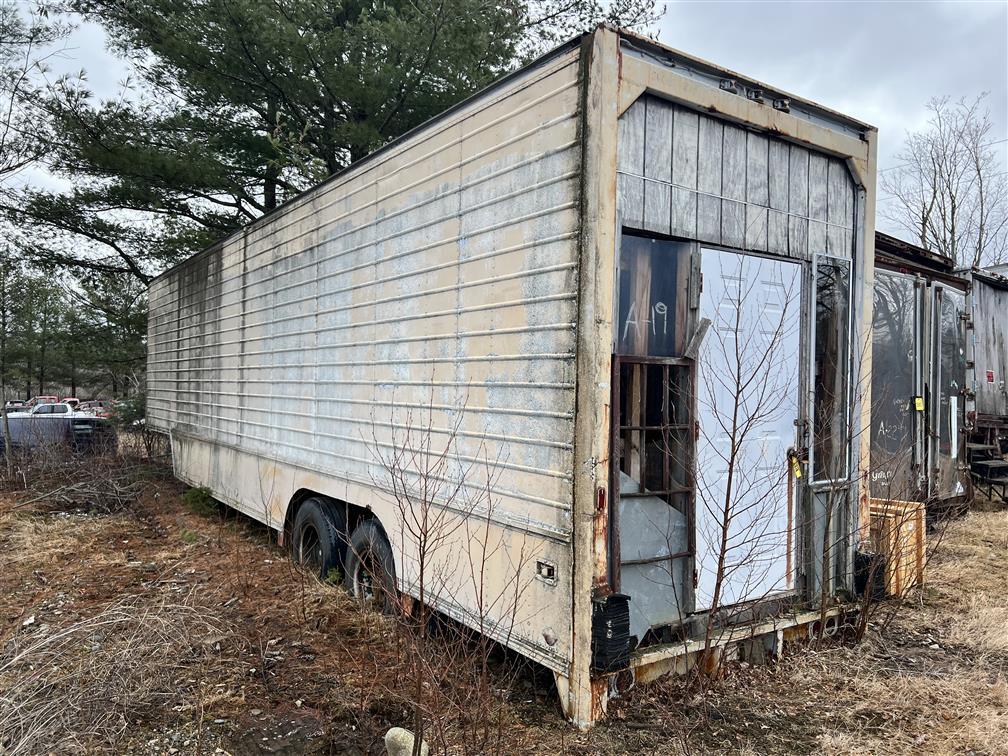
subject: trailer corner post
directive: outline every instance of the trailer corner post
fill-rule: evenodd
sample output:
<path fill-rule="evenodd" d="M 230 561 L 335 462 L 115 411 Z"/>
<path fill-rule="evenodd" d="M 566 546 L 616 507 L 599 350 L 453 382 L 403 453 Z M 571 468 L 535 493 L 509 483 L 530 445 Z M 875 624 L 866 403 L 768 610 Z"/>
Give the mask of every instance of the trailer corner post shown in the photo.
<path fill-rule="evenodd" d="M 579 728 L 588 728 L 605 713 L 608 679 L 592 679 L 591 665 L 592 593 L 608 584 L 607 509 L 609 470 L 610 379 L 616 221 L 616 155 L 619 54 L 619 35 L 608 27 L 599 27 L 584 40 L 581 117 L 582 163 L 580 260 L 577 349 L 577 389 L 575 427 L 572 599 L 572 645 L 570 678 L 557 681 L 567 718 Z"/>
<path fill-rule="evenodd" d="M 860 341 L 861 357 L 857 379 L 861 397 L 858 409 L 860 419 L 859 432 L 858 519 L 855 539 L 860 546 L 866 547 L 870 539 L 870 492 L 871 436 L 871 417 L 872 337 L 874 302 L 874 265 L 877 181 L 877 130 L 872 129 L 865 131 L 866 156 L 863 164 L 858 160 L 851 161 L 854 175 L 860 179 L 864 190 L 862 235 L 863 265 Z"/>

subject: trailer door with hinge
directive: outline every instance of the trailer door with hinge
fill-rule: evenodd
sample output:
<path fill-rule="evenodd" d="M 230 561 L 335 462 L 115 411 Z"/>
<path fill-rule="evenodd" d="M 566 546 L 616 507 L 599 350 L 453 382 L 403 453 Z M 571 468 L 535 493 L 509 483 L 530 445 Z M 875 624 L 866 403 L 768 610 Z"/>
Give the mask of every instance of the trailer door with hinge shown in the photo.
<path fill-rule="evenodd" d="M 961 432 L 964 422 L 964 384 L 966 376 L 965 294 L 951 287 L 937 286 L 932 289 L 932 335 L 933 339 L 930 420 L 931 475 L 929 476 L 930 496 L 940 498 L 965 494 Z"/>
<path fill-rule="evenodd" d="M 794 445 L 799 396 L 799 355 L 802 266 L 794 262 L 704 248 L 701 253 L 704 285 L 699 315 L 712 321 L 700 352 L 697 387 L 697 416 L 698 420 L 696 534 L 697 610 L 754 599 L 792 588 L 791 560 L 793 503 L 788 480 L 788 449 Z"/>
<path fill-rule="evenodd" d="M 914 501 L 919 496 L 922 452 L 919 440 L 923 416 L 923 389 L 921 377 L 920 331 L 922 326 L 922 284 L 910 275 L 877 269 L 874 284 L 873 339 L 871 470 L 871 493 L 873 497 L 889 500 Z"/>

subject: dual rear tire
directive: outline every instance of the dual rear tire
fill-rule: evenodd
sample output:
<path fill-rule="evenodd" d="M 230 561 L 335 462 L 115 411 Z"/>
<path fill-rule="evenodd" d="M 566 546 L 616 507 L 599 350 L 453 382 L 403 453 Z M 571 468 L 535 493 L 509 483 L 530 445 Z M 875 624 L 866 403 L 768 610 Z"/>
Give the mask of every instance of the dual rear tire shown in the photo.
<path fill-rule="evenodd" d="M 345 508 L 317 497 L 304 500 L 297 511 L 291 534 L 291 556 L 295 564 L 324 580 L 332 580 L 342 573 L 347 548 Z"/>
<path fill-rule="evenodd" d="M 394 562 L 391 546 L 376 519 L 368 517 L 359 520 L 348 536 L 346 507 L 319 497 L 313 497 L 304 501 L 299 508 L 291 531 L 291 555 L 295 564 L 325 580 L 334 581 L 340 574 L 348 592 L 357 599 L 386 613 L 391 613 L 398 604 Z"/>

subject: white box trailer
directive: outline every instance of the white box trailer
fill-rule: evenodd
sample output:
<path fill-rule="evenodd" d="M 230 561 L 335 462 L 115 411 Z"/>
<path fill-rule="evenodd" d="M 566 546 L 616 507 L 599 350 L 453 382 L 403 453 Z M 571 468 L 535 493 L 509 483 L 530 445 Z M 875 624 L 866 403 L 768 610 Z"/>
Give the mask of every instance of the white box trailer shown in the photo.
<path fill-rule="evenodd" d="M 970 434 L 969 453 L 971 474 L 976 487 L 992 499 L 997 491 L 1003 500 L 1008 498 L 1008 463 L 1003 459 L 1008 447 L 1008 331 L 1006 312 L 1008 308 L 1008 263 L 982 269 L 976 268 L 959 271 L 969 283 L 967 298 L 968 332 L 965 357 L 967 396 L 967 421 Z"/>
<path fill-rule="evenodd" d="M 686 665 L 716 625 L 715 646 L 743 637 L 770 648 L 833 611 L 854 588 L 854 556 L 866 519 L 869 404 L 858 392 L 870 370 L 876 132 L 872 127 L 634 35 L 601 26 L 521 69 L 154 280 L 150 287 L 148 424 L 170 435 L 176 476 L 289 536 L 306 507 L 318 507 L 357 544 L 383 542 L 375 570 L 392 572 L 398 590 L 418 598 L 420 564 L 402 503 L 430 502 L 447 528 L 424 597 L 428 604 L 554 670 L 566 715 L 582 726 L 602 715 L 609 691 Z M 775 408 L 737 450 L 762 476 L 736 492 L 726 474 L 726 436 L 717 429 L 727 396 L 716 384 L 727 342 L 768 370 Z M 426 497 L 415 469 L 394 477 L 381 459 L 424 456 L 404 431 L 421 417 L 432 448 L 452 447 Z M 741 512 L 722 532 L 730 543 L 741 525 L 760 533 L 717 580 L 718 500 Z M 724 314 L 732 310 L 746 331 L 726 334 Z"/>

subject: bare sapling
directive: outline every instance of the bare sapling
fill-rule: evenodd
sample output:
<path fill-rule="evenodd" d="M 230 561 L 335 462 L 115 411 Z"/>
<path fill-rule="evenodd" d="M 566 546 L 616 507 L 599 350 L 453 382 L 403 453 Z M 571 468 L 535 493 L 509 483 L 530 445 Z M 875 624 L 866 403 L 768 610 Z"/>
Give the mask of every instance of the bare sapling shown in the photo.
<path fill-rule="evenodd" d="M 797 415 L 797 337 L 799 326 L 800 281 L 796 265 L 761 262 L 765 269 L 760 277 L 748 268 L 756 263 L 746 257 L 723 257 L 719 274 L 728 283 L 719 302 L 709 309 L 716 313 L 699 354 L 697 386 L 697 413 L 699 420 L 695 474 L 696 492 L 697 610 L 707 609 L 700 669 L 713 672 L 718 666 L 717 648 L 736 609 L 788 589 L 793 581 L 790 553 L 793 512 L 787 482 L 790 471 L 787 454 Z M 768 274 L 774 279 L 770 288 L 756 285 Z"/>
<path fill-rule="evenodd" d="M 497 520 L 498 483 L 506 452 L 501 446 L 492 451 L 481 431 L 470 431 L 465 424 L 465 399 L 453 403 L 451 411 L 435 406 L 433 389 L 423 403 L 415 406 L 394 403 L 390 423 L 372 422 L 370 446 L 376 463 L 372 474 L 376 488 L 387 491 L 394 505 L 396 534 L 395 567 L 402 594 L 396 585 L 378 585 L 387 595 L 375 595 L 375 603 L 395 614 L 409 689 L 415 754 L 426 736 L 441 751 L 460 741 L 468 752 L 502 752 L 513 737 L 503 729 L 504 700 L 493 691 L 508 688 L 515 670 L 491 669 L 491 658 L 499 646 L 490 635 L 506 643 L 514 630 L 522 595 L 530 580 L 524 568 L 528 557 L 523 534 L 512 538 Z"/>

